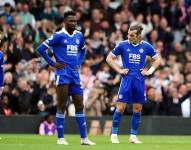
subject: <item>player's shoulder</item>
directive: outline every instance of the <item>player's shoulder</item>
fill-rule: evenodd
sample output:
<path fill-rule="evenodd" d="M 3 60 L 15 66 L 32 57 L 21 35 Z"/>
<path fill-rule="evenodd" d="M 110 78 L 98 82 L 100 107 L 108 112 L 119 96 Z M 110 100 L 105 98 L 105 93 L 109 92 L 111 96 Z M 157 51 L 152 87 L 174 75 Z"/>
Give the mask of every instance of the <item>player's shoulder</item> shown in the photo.
<path fill-rule="evenodd" d="M 83 39 L 84 37 L 82 32 L 78 30 L 76 30 L 74 31 L 76 35 L 77 35 Z"/>
<path fill-rule="evenodd" d="M 83 33 L 81 31 L 77 30 L 73 31 L 77 34 L 81 35 L 82 37 L 83 35 Z"/>
<path fill-rule="evenodd" d="M 141 43 L 146 46 L 152 46 L 152 44 L 144 40 L 142 40 Z"/>
<path fill-rule="evenodd" d="M 64 34 L 66 34 L 63 29 L 60 30 L 54 33 L 55 36 L 60 36 Z"/>
<path fill-rule="evenodd" d="M 123 40 L 119 42 L 115 45 L 118 46 L 124 46 L 128 44 L 128 40 Z"/>

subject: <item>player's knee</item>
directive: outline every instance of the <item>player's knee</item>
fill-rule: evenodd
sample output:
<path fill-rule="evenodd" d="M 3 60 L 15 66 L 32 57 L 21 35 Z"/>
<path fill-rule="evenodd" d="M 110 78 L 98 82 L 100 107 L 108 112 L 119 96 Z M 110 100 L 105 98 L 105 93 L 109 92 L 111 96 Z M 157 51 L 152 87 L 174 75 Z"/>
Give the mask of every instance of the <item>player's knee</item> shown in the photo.
<path fill-rule="evenodd" d="M 124 112 L 126 107 L 122 105 L 118 105 L 116 109 L 117 112 L 123 113 Z"/>
<path fill-rule="evenodd" d="M 76 113 L 77 112 L 83 112 L 84 107 L 83 103 L 82 105 L 75 106 Z"/>
<path fill-rule="evenodd" d="M 66 104 L 58 104 L 57 107 L 57 111 L 64 113 L 66 109 Z"/>
<path fill-rule="evenodd" d="M 142 108 L 142 106 L 136 105 L 134 106 L 133 107 L 133 112 L 141 112 Z"/>

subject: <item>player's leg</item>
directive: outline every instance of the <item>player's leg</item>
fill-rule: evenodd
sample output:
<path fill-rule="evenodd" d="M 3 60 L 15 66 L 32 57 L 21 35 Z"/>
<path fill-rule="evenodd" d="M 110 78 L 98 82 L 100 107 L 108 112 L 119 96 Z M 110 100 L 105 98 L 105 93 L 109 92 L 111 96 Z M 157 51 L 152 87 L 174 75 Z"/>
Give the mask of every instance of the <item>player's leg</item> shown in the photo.
<path fill-rule="evenodd" d="M 84 145 L 95 145 L 95 143 L 91 141 L 87 138 L 87 129 L 86 120 L 84 112 L 83 97 L 83 91 L 80 85 L 75 84 L 71 84 L 69 90 L 69 91 L 72 95 L 73 101 L 75 106 L 76 120 L 77 123 L 79 128 L 81 140 L 81 144 Z"/>
<path fill-rule="evenodd" d="M 139 141 L 136 135 L 137 135 L 137 133 L 141 120 L 141 114 L 142 108 L 142 104 L 138 103 L 134 103 L 133 106 L 133 113 L 131 123 L 131 134 L 129 140 L 129 142 L 134 143 L 141 143 L 143 142 Z"/>
<path fill-rule="evenodd" d="M 116 110 L 113 115 L 112 124 L 112 131 L 111 138 L 111 142 L 114 144 L 120 143 L 118 139 L 118 131 L 122 116 L 123 113 L 125 109 L 127 104 L 122 102 L 117 102 L 116 109 Z"/>
<path fill-rule="evenodd" d="M 57 143 L 60 144 L 68 145 L 69 144 L 65 141 L 64 136 L 64 129 L 65 113 L 66 107 L 68 95 L 68 85 L 66 84 L 62 84 L 64 85 L 59 85 L 56 87 L 57 99 L 57 108 L 56 119 L 56 123 L 57 129 L 58 139 Z"/>
<path fill-rule="evenodd" d="M 134 143 L 141 143 L 143 142 L 139 141 L 136 135 L 137 135 L 137 133 L 141 120 L 141 116 L 142 106 L 145 102 L 145 83 L 144 79 L 136 79 L 132 82 L 134 83 L 133 86 L 133 93 L 132 91 L 133 98 L 132 96 L 133 104 L 133 112 L 131 124 L 131 135 L 129 139 L 129 142 Z"/>
<path fill-rule="evenodd" d="M 127 105 L 127 103 L 130 103 L 131 101 L 131 79 L 127 78 L 122 78 L 121 83 L 119 88 L 118 97 L 116 108 L 116 110 L 113 115 L 112 123 L 112 127 L 111 142 L 115 144 L 120 143 L 117 136 L 119 127 L 121 121 L 122 115 Z"/>

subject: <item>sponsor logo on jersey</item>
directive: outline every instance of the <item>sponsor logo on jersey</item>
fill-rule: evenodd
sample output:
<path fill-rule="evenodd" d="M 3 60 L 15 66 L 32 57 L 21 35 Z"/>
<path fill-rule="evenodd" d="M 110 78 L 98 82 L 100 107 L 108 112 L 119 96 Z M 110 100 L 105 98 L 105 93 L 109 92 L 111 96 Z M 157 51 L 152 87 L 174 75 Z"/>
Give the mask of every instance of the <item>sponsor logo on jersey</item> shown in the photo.
<path fill-rule="evenodd" d="M 77 56 L 78 50 L 78 46 L 76 45 L 67 45 L 67 55 L 70 56 L 68 55 L 72 56 L 70 55 L 74 56 Z"/>
<path fill-rule="evenodd" d="M 139 54 L 129 54 L 129 63 L 133 63 L 140 64 L 141 55 Z"/>

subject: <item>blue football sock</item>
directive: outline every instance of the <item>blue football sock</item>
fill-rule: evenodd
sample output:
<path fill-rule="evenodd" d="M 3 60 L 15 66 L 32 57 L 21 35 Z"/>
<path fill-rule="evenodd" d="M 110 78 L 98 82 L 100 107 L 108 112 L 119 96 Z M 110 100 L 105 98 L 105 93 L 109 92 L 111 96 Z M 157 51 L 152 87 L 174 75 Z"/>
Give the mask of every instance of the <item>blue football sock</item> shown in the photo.
<path fill-rule="evenodd" d="M 119 112 L 115 111 L 114 115 L 113 113 L 112 127 L 112 134 L 117 134 L 118 132 L 119 125 L 121 121 L 122 114 Z"/>
<path fill-rule="evenodd" d="M 140 123 L 141 121 L 140 122 L 141 117 L 141 113 L 138 113 L 134 112 L 132 116 L 131 125 L 131 134 L 133 135 L 137 135 L 137 131 Z"/>
<path fill-rule="evenodd" d="M 87 136 L 87 128 L 86 124 L 85 115 L 83 112 L 76 112 L 76 116 L 75 114 L 76 118 L 76 119 L 80 132 L 81 139 L 82 138 L 86 138 Z"/>
<path fill-rule="evenodd" d="M 64 138 L 64 123 L 65 117 L 64 119 L 64 114 L 60 113 L 57 112 L 56 115 L 56 122 L 57 130 L 58 138 Z"/>

